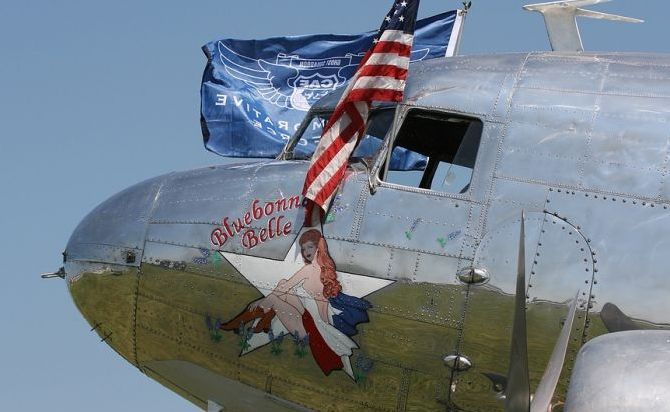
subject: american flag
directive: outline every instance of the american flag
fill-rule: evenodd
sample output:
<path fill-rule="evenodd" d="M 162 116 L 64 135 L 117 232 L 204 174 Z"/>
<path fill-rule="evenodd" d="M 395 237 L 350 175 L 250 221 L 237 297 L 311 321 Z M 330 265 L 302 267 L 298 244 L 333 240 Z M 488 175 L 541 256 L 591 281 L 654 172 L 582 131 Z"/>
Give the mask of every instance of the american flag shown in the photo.
<path fill-rule="evenodd" d="M 308 202 L 308 213 L 307 222 L 311 221 L 311 211 L 314 204 L 320 205 L 322 211 L 326 209 L 345 173 L 349 159 L 364 131 L 372 101 L 402 101 L 405 84 L 407 76 L 419 0 L 395 1 L 390 11 L 384 19 L 371 48 L 364 57 L 323 130 L 320 141 L 312 157 L 303 188 L 303 195 L 312 202 Z"/>

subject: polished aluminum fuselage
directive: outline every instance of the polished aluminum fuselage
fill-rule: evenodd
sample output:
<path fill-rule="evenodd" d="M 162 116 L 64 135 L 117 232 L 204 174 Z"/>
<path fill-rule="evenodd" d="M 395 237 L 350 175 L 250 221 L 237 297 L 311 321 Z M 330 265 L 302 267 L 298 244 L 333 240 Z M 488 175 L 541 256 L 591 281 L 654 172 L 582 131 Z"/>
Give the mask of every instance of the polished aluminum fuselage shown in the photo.
<path fill-rule="evenodd" d="M 508 372 L 520 215 L 526 211 L 527 320 L 531 389 L 538 383 L 558 336 L 571 299 L 579 292 L 580 302 L 556 402 L 565 396 L 570 367 L 581 344 L 608 331 L 600 313 L 606 304 L 614 305 L 638 328 L 666 328 L 670 322 L 669 298 L 670 280 L 664 268 L 669 265 L 670 197 L 670 56 L 643 54 L 534 53 L 485 56 L 463 56 L 413 65 L 404 103 L 398 107 L 391 139 L 409 109 L 417 107 L 462 115 L 483 121 L 483 132 L 470 188 L 465 194 L 449 194 L 382 182 L 378 177 L 385 153 L 380 153 L 370 164 L 355 163 L 336 197 L 333 216 L 322 226 L 338 271 L 395 280 L 393 284 L 370 295 L 370 322 L 360 327 L 357 356 L 374 364 L 365 379 L 353 381 L 342 373 L 325 376 L 306 359 L 273 356 L 268 350 L 239 357 L 238 339 L 232 334 L 211 340 L 204 318 L 230 318 L 260 295 L 229 262 L 216 256 L 211 234 L 225 216 L 243 216 L 255 199 L 266 202 L 300 195 L 308 161 L 286 160 L 213 167 L 165 175 L 134 186 L 104 202 L 80 223 L 67 246 L 66 273 L 75 303 L 98 333 L 119 353 L 145 373 L 203 407 L 209 399 L 241 410 L 270 402 L 277 408 L 300 406 L 326 410 L 378 409 L 383 410 L 494 410 L 503 408 L 501 389 L 495 380 Z M 248 250 L 237 238 L 222 245 L 222 251 L 283 260 L 302 222 L 303 209 L 291 209 L 284 216 L 294 226 L 293 236 L 277 237 Z M 473 268 L 487 275 L 479 282 L 469 282 L 462 274 Z M 443 360 L 453 354 L 468 360 L 460 367 Z M 258 231 L 269 223 L 259 219 Z"/>

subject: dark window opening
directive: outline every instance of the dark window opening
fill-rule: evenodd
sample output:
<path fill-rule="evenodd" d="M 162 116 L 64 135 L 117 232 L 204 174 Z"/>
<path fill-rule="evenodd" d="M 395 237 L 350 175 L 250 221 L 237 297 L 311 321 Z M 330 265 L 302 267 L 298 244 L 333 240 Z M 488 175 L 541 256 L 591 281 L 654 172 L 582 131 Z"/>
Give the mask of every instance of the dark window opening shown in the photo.
<path fill-rule="evenodd" d="M 449 193 L 466 193 L 469 189 L 482 133 L 483 126 L 481 121 L 449 114 L 422 110 L 410 110 L 394 142 L 393 149 L 402 148 L 422 155 L 427 158 L 427 162 L 423 170 L 405 171 L 391 171 L 385 166 L 382 180 L 391 183 Z"/>

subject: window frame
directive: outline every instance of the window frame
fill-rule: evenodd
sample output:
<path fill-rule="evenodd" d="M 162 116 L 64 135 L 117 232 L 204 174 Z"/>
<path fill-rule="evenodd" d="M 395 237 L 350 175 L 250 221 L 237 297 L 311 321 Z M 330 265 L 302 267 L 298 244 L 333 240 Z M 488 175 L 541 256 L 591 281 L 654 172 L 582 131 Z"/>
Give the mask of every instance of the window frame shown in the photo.
<path fill-rule="evenodd" d="M 307 159 L 297 159 L 295 156 L 295 149 L 304 134 L 311 123 L 313 118 L 319 116 L 326 114 L 330 116 L 336 108 L 317 108 L 319 109 L 310 110 L 303 119 L 297 129 L 293 134 L 277 157 L 278 160 L 309 160 Z M 398 113 L 399 104 L 374 104 L 370 110 L 370 115 L 379 111 L 393 111 L 394 113 L 391 127 L 387 133 L 387 136 L 391 132 L 396 120 Z M 382 150 L 387 137 L 382 139 L 382 143 L 378 152 Z M 373 157 L 374 160 L 378 154 L 377 152 Z"/>
<path fill-rule="evenodd" d="M 475 173 L 481 153 L 484 133 L 485 123 L 481 118 L 465 113 L 435 107 L 411 105 L 402 103 L 397 106 L 395 118 L 387 136 L 374 160 L 373 165 L 369 172 L 370 189 L 374 193 L 378 187 L 382 187 L 410 192 L 427 194 L 451 198 L 466 200 L 471 199 L 473 191 L 472 182 L 475 181 Z M 388 175 L 393 146 L 405 121 L 412 111 L 424 111 L 434 113 L 440 116 L 461 118 L 473 122 L 480 122 L 482 126 L 482 130 L 476 156 L 468 189 L 462 193 L 446 192 L 389 182 L 385 180 Z M 430 157 L 426 159 L 430 162 Z"/>

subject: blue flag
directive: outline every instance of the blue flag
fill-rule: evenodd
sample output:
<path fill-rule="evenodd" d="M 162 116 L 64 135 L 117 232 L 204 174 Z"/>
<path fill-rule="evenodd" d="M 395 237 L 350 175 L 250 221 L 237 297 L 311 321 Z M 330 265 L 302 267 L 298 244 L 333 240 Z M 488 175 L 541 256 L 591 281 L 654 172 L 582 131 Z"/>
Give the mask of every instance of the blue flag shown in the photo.
<path fill-rule="evenodd" d="M 358 35 L 315 35 L 282 37 L 259 40 L 224 39 L 208 43 L 203 48 L 208 60 L 203 76 L 201 91 L 201 125 L 206 149 L 221 155 L 233 157 L 276 157 L 301 123 L 312 104 L 327 94 L 343 87 L 355 72 L 360 61 L 371 45 L 376 30 Z M 452 55 L 459 37 L 461 17 L 458 9 L 417 21 L 411 61 L 415 61 Z M 421 156 L 406 151 L 393 155 L 391 169 L 408 170 L 425 167 L 425 161 Z M 371 156 L 380 145 L 363 140 L 357 152 L 358 156 Z M 299 151 L 311 154 L 319 141 L 305 140 Z"/>

